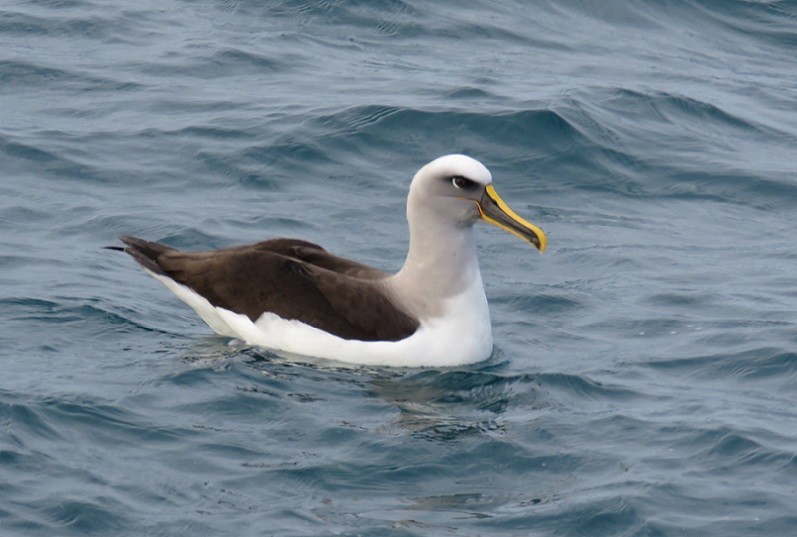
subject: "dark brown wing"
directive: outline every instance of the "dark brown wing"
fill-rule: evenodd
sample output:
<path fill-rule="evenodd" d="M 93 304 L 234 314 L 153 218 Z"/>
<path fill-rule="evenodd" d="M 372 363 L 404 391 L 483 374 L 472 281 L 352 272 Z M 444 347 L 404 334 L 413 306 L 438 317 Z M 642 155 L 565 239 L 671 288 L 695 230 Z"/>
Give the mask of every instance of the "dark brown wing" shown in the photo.
<path fill-rule="evenodd" d="M 242 249 L 253 248 L 259 251 L 268 251 L 303 261 L 308 264 L 356 278 L 375 279 L 387 277 L 387 273 L 369 266 L 336 256 L 328 252 L 320 246 L 309 242 L 296 239 L 289 239 L 282 238 L 260 242 L 250 246 L 237 247 Z"/>
<path fill-rule="evenodd" d="M 384 294 L 378 280 L 387 276 L 384 272 L 331 255 L 319 246 L 304 241 L 281 239 L 210 252 L 183 252 L 158 244 L 131 237 L 122 237 L 126 251 L 147 269 L 169 277 L 199 293 L 213 305 L 246 315 L 254 321 L 264 312 L 272 312 L 286 319 L 294 319 L 346 339 L 396 341 L 409 336 L 419 327 L 418 322 L 401 310 Z"/>

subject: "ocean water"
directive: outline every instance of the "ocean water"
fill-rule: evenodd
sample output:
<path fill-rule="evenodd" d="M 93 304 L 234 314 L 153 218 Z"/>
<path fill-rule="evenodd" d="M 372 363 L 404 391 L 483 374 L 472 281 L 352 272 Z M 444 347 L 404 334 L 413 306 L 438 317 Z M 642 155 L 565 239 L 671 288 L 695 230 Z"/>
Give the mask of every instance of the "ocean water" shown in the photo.
<path fill-rule="evenodd" d="M 0 11 L 0 536 L 142 535 L 797 536 L 797 23 L 797 1 L 589 1 L 185 1 L 9 0 Z M 404 202 L 410 178 L 423 163 L 451 151 L 468 153 L 486 163 L 507 203 L 549 233 L 550 247 L 544 256 L 490 225 L 477 229 L 482 271 L 493 319 L 494 353 L 483 363 L 452 369 L 353 368 L 292 362 L 261 350 L 232 348 L 126 256 L 102 248 L 126 233 L 186 248 L 214 248 L 285 235 L 318 242 L 333 252 L 390 270 L 400 267 L 407 244 Z"/>

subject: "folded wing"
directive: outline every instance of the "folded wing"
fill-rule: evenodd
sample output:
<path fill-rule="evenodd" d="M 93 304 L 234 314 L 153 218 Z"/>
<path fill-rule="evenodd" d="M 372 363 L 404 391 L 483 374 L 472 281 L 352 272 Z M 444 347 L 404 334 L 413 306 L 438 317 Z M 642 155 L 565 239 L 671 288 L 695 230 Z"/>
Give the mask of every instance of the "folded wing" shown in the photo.
<path fill-rule="evenodd" d="M 212 305 L 245 315 L 255 322 L 266 311 L 287 319 L 297 320 L 345 339 L 369 341 L 398 341 L 414 333 L 419 325 L 418 321 L 399 308 L 386 293 L 381 281 L 388 275 L 379 270 L 332 255 L 313 243 L 290 239 L 279 239 L 210 252 L 184 252 L 159 244 L 131 237 L 122 237 L 126 251 L 148 270 L 170 278 L 188 287 L 208 300 Z"/>

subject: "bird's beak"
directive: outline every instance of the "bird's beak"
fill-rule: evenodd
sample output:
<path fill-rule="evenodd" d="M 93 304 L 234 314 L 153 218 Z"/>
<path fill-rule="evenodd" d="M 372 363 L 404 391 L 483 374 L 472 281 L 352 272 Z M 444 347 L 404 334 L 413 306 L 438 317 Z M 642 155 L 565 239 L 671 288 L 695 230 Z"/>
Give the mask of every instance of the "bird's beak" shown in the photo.
<path fill-rule="evenodd" d="M 517 215 L 499 196 L 491 184 L 486 187 L 481 199 L 476 202 L 481 218 L 513 234 L 530 243 L 542 253 L 547 247 L 547 238 L 543 231 L 538 227 Z"/>

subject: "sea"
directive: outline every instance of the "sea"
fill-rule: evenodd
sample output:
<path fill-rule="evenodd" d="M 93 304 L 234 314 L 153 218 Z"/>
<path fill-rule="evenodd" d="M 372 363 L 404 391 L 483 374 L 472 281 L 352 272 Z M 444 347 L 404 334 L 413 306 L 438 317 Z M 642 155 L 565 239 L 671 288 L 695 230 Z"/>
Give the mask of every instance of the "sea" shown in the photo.
<path fill-rule="evenodd" d="M 140 0 L 5 0 L 0 7 L 0 536 L 647 536 L 797 536 L 797 6 L 795 0 L 379 0 Z M 393 272 L 401 266 L 407 249 L 406 194 L 413 174 L 428 161 L 449 153 L 467 153 L 490 168 L 497 191 L 516 212 L 547 231 L 550 248 L 543 254 L 497 227 L 477 224 L 476 239 L 493 325 L 493 355 L 479 364 L 448 368 L 359 367 L 282 356 L 217 337 L 193 312 L 125 255 L 105 248 L 127 234 L 190 250 L 213 249 L 283 236 L 312 240 L 332 252 Z"/>

